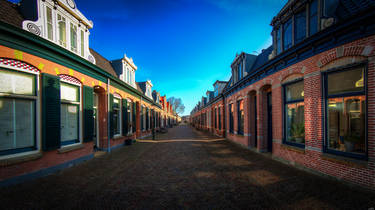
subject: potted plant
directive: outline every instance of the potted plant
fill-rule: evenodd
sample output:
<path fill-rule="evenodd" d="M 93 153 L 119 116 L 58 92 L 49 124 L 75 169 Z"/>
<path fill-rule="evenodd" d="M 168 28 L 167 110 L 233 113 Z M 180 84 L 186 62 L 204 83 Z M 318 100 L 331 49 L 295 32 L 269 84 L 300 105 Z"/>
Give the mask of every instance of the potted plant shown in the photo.
<path fill-rule="evenodd" d="M 297 143 L 302 143 L 304 142 L 305 134 L 305 128 L 304 123 L 294 123 L 293 125 L 292 123 L 291 129 L 291 133 L 293 137 Z"/>

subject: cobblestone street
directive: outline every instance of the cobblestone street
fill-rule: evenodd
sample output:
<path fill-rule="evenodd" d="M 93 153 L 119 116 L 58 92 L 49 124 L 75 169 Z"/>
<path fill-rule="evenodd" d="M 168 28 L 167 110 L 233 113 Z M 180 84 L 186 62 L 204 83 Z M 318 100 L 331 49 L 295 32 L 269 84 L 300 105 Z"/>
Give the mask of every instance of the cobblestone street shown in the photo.
<path fill-rule="evenodd" d="M 21 208 L 26 209 L 72 209 L 90 208 L 101 209 L 117 208 L 126 209 L 193 209 L 222 209 L 267 208 L 299 209 L 303 208 L 314 209 L 340 209 L 344 208 L 361 209 L 369 209 L 375 206 L 375 193 L 356 187 L 352 187 L 298 170 L 275 161 L 263 155 L 255 153 L 239 147 L 225 140 L 192 130 L 189 126 L 183 125 L 169 129 L 168 133 L 158 135 L 156 140 L 140 140 L 135 144 L 115 150 L 110 154 L 101 155 L 80 165 L 64 170 L 56 174 L 14 186 L 2 188 L 0 194 L 0 200 L 3 209 Z"/>

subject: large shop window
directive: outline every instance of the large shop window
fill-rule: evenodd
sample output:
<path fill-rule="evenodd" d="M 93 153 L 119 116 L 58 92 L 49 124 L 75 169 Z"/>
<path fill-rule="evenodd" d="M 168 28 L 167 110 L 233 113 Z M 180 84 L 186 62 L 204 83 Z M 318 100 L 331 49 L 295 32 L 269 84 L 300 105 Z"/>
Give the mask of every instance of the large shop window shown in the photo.
<path fill-rule="evenodd" d="M 295 146 L 304 147 L 305 141 L 305 130 L 304 107 L 304 84 L 303 80 L 301 81 L 295 82 L 284 86 L 284 120 L 285 118 L 284 127 L 284 143 L 293 145 Z"/>
<path fill-rule="evenodd" d="M 234 115 L 233 117 L 234 113 L 234 109 L 233 104 L 229 104 L 229 131 L 230 133 L 234 133 L 233 129 L 234 125 L 233 126 L 234 122 L 233 122 L 234 120 Z"/>
<path fill-rule="evenodd" d="M 356 67 L 350 69 L 327 73 L 325 78 L 326 88 L 326 108 L 327 112 L 326 117 L 326 124 L 327 128 L 326 137 L 326 148 L 328 152 L 330 152 L 346 156 L 358 158 L 365 158 L 367 153 L 367 146 L 366 105 L 366 96 L 365 67 Z"/>
<path fill-rule="evenodd" d="M 35 127 L 36 117 L 36 101 L 37 97 L 36 84 L 36 77 L 35 75 L 19 72 L 0 70 L 0 155 L 10 154 L 20 152 L 28 151 L 36 149 L 36 131 Z"/>
<path fill-rule="evenodd" d="M 237 109 L 238 113 L 237 111 L 238 119 L 238 134 L 243 135 L 244 133 L 244 106 L 243 108 L 244 104 L 244 102 L 245 101 L 241 100 L 237 102 Z"/>
<path fill-rule="evenodd" d="M 122 117 L 121 108 L 121 99 L 116 97 L 114 97 L 113 100 L 113 120 L 114 126 L 113 124 L 114 131 L 114 135 L 117 136 L 121 135 L 121 115 Z"/>
<path fill-rule="evenodd" d="M 80 96 L 80 86 L 70 84 L 61 82 L 60 88 L 61 100 L 61 145 L 67 145 L 77 143 L 79 142 L 79 130 Z"/>

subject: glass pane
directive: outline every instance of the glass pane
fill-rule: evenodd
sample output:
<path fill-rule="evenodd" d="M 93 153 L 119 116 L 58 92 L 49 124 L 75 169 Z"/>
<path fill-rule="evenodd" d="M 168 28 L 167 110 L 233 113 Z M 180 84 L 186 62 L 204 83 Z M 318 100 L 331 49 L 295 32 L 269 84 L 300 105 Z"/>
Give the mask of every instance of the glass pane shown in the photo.
<path fill-rule="evenodd" d="M 354 97 L 349 97 L 333 98 L 328 100 L 328 147 L 335 150 L 352 153 L 365 154 L 366 150 L 366 143 L 365 139 L 366 125 L 365 121 L 366 111 L 366 100 L 365 96 L 352 96 Z"/>
<path fill-rule="evenodd" d="M 84 57 L 84 46 L 85 42 L 84 37 L 84 33 L 85 32 L 81 31 L 81 56 Z"/>
<path fill-rule="evenodd" d="M 287 103 L 288 101 L 299 100 L 303 100 L 304 98 L 304 82 L 302 81 L 295 83 L 285 86 L 286 99 Z"/>
<path fill-rule="evenodd" d="M 0 98 L 0 151 L 4 150 L 13 149 L 15 148 L 14 133 L 14 107 L 13 100 L 15 99 L 10 99 Z"/>
<path fill-rule="evenodd" d="M 309 28 L 310 36 L 314 34 L 318 31 L 318 9 L 317 0 L 313 0 L 310 5 L 310 9 L 309 10 L 310 14 L 309 23 Z"/>
<path fill-rule="evenodd" d="M 5 93 L 17 94 L 24 95 L 35 95 L 36 91 L 35 90 L 35 76 L 31 74 L 29 74 L 13 71 L 2 71 L 4 70 L 0 71 L 0 92 Z"/>
<path fill-rule="evenodd" d="M 292 22 L 291 17 L 285 24 L 284 22 L 283 29 L 284 34 L 283 38 L 283 42 L 284 50 L 285 50 L 289 49 L 292 45 Z"/>
<path fill-rule="evenodd" d="M 63 104 L 61 104 L 61 140 L 63 144 L 67 141 L 78 141 L 78 113 L 79 115 L 78 107 L 77 105 Z"/>
<path fill-rule="evenodd" d="M 304 110 L 304 102 L 299 102 L 301 103 L 286 104 L 285 111 L 285 118 L 286 122 L 285 123 L 285 127 L 286 141 L 290 142 L 299 143 L 305 143 L 305 131 Z"/>
<path fill-rule="evenodd" d="M 60 45 L 61 45 L 65 47 L 66 47 L 66 27 L 65 18 L 60 15 L 58 15 L 58 20 L 59 36 L 59 41 Z"/>
<path fill-rule="evenodd" d="M 328 74 L 328 93 L 329 95 L 334 94 L 339 94 L 358 91 L 363 91 L 364 89 L 364 80 L 363 75 L 364 71 L 363 68 L 358 68 L 348 71 L 344 71 L 336 73 Z"/>
<path fill-rule="evenodd" d="M 34 101 L 26 100 L 15 100 L 16 124 L 15 122 L 16 130 L 16 147 L 18 148 L 22 148 L 34 146 L 35 138 L 35 116 L 34 112 L 35 108 L 35 103 Z"/>
<path fill-rule="evenodd" d="M 278 54 L 282 52 L 281 41 L 281 28 L 280 26 L 277 30 L 276 34 L 277 44 L 277 52 Z"/>
<path fill-rule="evenodd" d="M 77 26 L 76 26 L 71 23 L 70 24 L 70 31 L 71 49 L 72 51 L 77 52 Z"/>
<path fill-rule="evenodd" d="M 113 124 L 114 129 L 114 133 L 115 135 L 120 134 L 120 127 L 119 114 L 119 110 L 115 109 L 113 111 L 113 118 L 114 126 Z"/>
<path fill-rule="evenodd" d="M 113 107 L 115 108 L 119 108 L 120 106 L 120 100 L 116 98 L 114 98 L 113 101 Z"/>
<path fill-rule="evenodd" d="M 60 89 L 61 95 L 61 99 L 75 102 L 79 102 L 79 87 L 77 86 L 72 85 L 65 83 L 61 83 Z"/>
<path fill-rule="evenodd" d="M 52 40 L 53 38 L 53 34 L 52 19 L 52 12 L 51 8 L 47 7 L 46 6 L 47 20 L 47 31 L 48 39 Z"/>
<path fill-rule="evenodd" d="M 238 134 L 243 134 L 244 128 L 244 113 L 243 106 L 244 104 L 242 99 L 240 102 L 239 100 L 238 107 Z"/>
<path fill-rule="evenodd" d="M 304 9 L 303 11 L 295 15 L 295 43 L 297 43 L 301 41 L 306 38 L 306 10 Z"/>

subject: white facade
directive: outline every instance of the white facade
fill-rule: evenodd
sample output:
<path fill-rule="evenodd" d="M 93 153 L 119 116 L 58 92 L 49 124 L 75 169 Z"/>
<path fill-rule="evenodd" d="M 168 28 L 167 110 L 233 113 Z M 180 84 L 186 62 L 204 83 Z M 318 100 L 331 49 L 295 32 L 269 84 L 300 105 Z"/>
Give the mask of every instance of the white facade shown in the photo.
<path fill-rule="evenodd" d="M 123 60 L 122 58 L 122 72 L 120 75 L 120 79 L 128 84 L 133 87 L 136 88 L 135 77 L 135 73 L 137 69 L 137 67 L 134 63 L 132 58 L 128 58 L 125 53 Z"/>
<path fill-rule="evenodd" d="M 37 0 L 38 19 L 35 21 L 25 20 L 23 23 L 23 29 L 42 37 L 78 55 L 95 64 L 95 58 L 90 54 L 89 47 L 89 29 L 93 28 L 93 23 L 86 18 L 76 7 L 74 0 L 59 0 L 55 1 L 51 0 Z"/>

